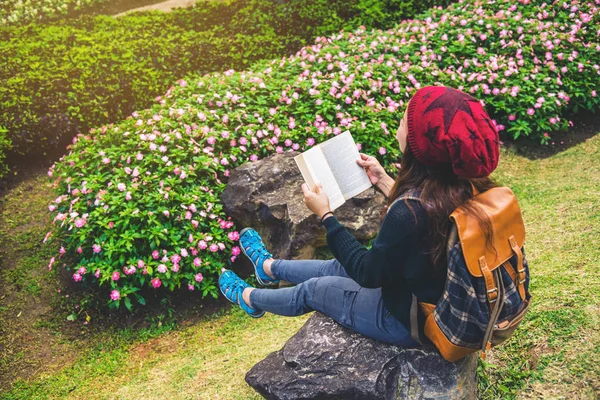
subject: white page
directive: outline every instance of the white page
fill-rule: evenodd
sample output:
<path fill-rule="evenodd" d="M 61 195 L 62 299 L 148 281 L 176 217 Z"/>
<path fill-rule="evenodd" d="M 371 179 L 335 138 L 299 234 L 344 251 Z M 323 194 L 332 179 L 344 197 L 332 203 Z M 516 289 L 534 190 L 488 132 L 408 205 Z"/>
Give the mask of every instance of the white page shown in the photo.
<path fill-rule="evenodd" d="M 344 197 L 330 169 L 323 153 L 319 146 L 315 146 L 294 158 L 306 182 L 311 190 L 314 190 L 315 182 L 320 182 L 329 199 L 331 210 L 334 210 L 346 202 Z"/>
<path fill-rule="evenodd" d="M 346 131 L 336 137 L 325 142 L 320 145 L 335 179 L 345 199 L 351 198 L 371 187 L 372 185 L 364 169 L 355 162 L 361 157 L 354 141 L 349 131 Z"/>

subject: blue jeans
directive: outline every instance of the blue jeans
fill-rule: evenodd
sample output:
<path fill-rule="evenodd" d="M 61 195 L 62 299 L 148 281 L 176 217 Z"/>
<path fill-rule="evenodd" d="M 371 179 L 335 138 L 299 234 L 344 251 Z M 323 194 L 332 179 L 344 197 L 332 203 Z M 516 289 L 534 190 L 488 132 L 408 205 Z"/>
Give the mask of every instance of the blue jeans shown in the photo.
<path fill-rule="evenodd" d="M 344 326 L 366 336 L 388 343 L 405 347 L 415 347 L 419 345 L 410 337 L 410 331 L 388 311 L 383 302 L 380 288 L 375 289 L 363 288 L 348 276 L 344 269 L 336 259 L 330 260 L 275 260 L 270 269 L 275 278 L 291 282 L 297 286 L 278 289 L 254 289 L 250 295 L 250 307 L 285 316 L 297 316 L 313 311 L 320 311 Z"/>

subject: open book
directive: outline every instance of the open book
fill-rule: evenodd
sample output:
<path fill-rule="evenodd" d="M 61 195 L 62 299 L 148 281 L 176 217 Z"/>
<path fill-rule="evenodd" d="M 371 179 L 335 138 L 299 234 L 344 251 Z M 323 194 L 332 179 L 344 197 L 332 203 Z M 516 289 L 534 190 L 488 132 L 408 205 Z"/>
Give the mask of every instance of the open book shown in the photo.
<path fill-rule="evenodd" d="M 308 150 L 294 158 L 309 188 L 313 191 L 317 182 L 321 183 L 329 199 L 331 210 L 335 210 L 349 199 L 371 187 L 372 185 L 364 169 L 356 163 L 360 156 L 355 143 L 349 131 L 345 131 L 341 134 L 318 145 Z"/>

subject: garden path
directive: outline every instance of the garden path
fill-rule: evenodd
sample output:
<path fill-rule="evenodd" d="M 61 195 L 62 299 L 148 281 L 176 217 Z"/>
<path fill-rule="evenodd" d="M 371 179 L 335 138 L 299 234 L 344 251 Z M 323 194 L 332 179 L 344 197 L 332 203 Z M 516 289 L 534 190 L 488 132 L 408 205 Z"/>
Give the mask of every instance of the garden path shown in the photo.
<path fill-rule="evenodd" d="M 121 16 L 132 12 L 143 11 L 149 11 L 156 10 L 166 12 L 168 12 L 175 8 L 182 7 L 190 7 L 200 0 L 168 0 L 163 2 L 132 9 L 121 13 L 114 16 Z"/>

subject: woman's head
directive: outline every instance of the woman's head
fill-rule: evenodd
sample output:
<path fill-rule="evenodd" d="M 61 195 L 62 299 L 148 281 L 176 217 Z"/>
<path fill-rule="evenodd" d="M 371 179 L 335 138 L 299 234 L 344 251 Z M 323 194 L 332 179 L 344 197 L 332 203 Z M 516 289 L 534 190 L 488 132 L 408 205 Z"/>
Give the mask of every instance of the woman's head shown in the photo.
<path fill-rule="evenodd" d="M 457 207 L 465 204 L 472 195 L 472 183 L 481 193 L 497 185 L 488 176 L 497 166 L 499 155 L 499 142 L 497 132 L 490 118 L 478 101 L 472 97 L 454 89 L 442 87 L 427 87 L 419 90 L 410 101 L 400 123 L 396 136 L 402 153 L 401 168 L 388 200 L 388 206 L 397 198 L 409 190 L 418 189 L 430 221 L 429 235 L 432 265 L 439 271 L 445 262 L 445 254 L 448 231 L 450 226 L 449 216 Z M 489 228 L 487 219 L 474 208 L 470 210 L 478 218 L 484 229 Z"/>
<path fill-rule="evenodd" d="M 498 133 L 491 119 L 478 100 L 458 90 L 446 87 L 430 86 L 418 90 L 410 101 L 398 129 L 397 136 L 402 153 L 409 147 L 420 162 L 430 167 L 451 166 L 456 175 L 468 178 L 476 178 L 488 176 L 497 166 L 499 155 L 499 140 Z"/>

